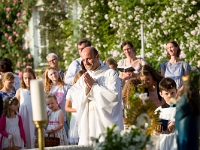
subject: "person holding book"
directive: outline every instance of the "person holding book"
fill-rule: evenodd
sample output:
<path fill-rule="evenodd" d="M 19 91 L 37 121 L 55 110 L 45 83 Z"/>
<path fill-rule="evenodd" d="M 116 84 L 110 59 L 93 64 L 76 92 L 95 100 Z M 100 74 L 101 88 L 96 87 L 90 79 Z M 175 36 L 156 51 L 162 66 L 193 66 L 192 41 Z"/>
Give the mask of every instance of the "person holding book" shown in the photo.
<path fill-rule="evenodd" d="M 177 148 L 176 140 L 175 127 L 175 119 L 176 109 L 176 105 L 171 102 L 171 99 L 176 97 L 177 92 L 176 83 L 173 79 L 169 78 L 164 78 L 160 81 L 159 85 L 160 95 L 165 101 L 165 103 L 161 106 L 156 109 L 155 112 L 160 112 L 159 118 L 161 119 L 161 125 L 158 125 L 156 128 L 157 133 L 159 133 L 159 138 L 156 140 L 159 140 L 159 149 L 164 150 L 176 150 Z"/>
<path fill-rule="evenodd" d="M 130 41 L 124 41 L 121 46 L 121 50 L 122 48 L 124 55 L 125 53 L 126 58 L 119 61 L 118 64 L 118 68 L 122 67 L 123 68 L 127 67 L 128 66 L 132 66 L 134 69 L 133 75 L 135 78 L 143 65 L 147 64 L 147 62 L 142 58 L 137 58 L 136 55 L 136 50 L 133 45 Z M 125 71 L 125 70 L 119 73 L 119 77 L 124 80 L 126 80 L 130 79 L 130 73 Z"/>

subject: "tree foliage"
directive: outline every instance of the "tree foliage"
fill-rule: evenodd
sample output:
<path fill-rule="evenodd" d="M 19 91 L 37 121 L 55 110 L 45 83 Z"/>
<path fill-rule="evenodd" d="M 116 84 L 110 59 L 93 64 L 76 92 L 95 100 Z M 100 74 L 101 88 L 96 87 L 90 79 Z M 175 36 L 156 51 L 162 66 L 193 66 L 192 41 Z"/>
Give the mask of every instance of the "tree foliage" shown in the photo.
<path fill-rule="evenodd" d="M 73 59 L 78 57 L 78 55 L 75 51 L 76 50 L 74 46 L 77 43 L 78 39 L 86 38 L 92 41 L 93 45 L 99 50 L 102 61 L 103 60 L 108 57 L 113 57 L 117 60 L 122 59 L 124 56 L 120 48 L 121 43 L 125 40 L 129 40 L 132 41 L 137 50 L 137 54 L 140 55 L 141 43 L 141 23 L 144 27 L 145 41 L 145 58 L 150 65 L 159 70 L 161 62 L 166 61 L 167 59 L 166 42 L 170 40 L 174 40 L 178 42 L 182 51 L 180 57 L 186 61 L 188 61 L 192 67 L 193 71 L 199 72 L 200 62 L 200 2 L 192 0 L 177 0 L 173 1 L 167 0 L 159 2 L 154 0 L 140 0 L 142 1 L 124 0 L 77 0 L 82 10 L 79 18 L 63 21 L 63 30 L 67 33 L 72 30 L 72 34 L 66 37 L 67 46 L 66 44 L 64 54 L 67 66 Z M 73 10 L 74 1 L 68 0 L 68 5 L 69 7 L 68 12 L 69 18 L 73 18 L 74 15 Z M 73 53 L 73 57 L 65 57 L 67 56 L 71 56 Z M 72 24 L 68 25 L 70 21 Z M 74 53 L 70 51 L 73 49 Z"/>
<path fill-rule="evenodd" d="M 33 59 L 30 53 L 29 48 L 29 41 L 27 41 L 25 33 L 28 31 L 27 25 L 32 13 L 32 6 L 34 6 L 36 2 L 37 1 L 23 0 L 3 0 L 0 4 L 0 34 L 0 59 L 4 58 L 8 58 L 11 59 L 14 65 L 13 66 L 16 71 L 17 72 L 23 68 L 27 66 L 29 66 L 33 67 Z"/>

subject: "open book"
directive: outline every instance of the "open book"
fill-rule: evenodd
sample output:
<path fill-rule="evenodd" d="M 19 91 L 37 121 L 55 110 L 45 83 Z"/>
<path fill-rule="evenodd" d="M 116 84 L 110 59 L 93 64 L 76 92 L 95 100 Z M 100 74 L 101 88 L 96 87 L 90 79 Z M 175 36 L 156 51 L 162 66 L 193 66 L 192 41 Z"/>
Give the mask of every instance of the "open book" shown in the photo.
<path fill-rule="evenodd" d="M 136 70 L 130 65 L 128 66 L 121 66 L 116 68 L 121 72 L 125 72 L 123 71 L 128 72 L 132 72 Z"/>

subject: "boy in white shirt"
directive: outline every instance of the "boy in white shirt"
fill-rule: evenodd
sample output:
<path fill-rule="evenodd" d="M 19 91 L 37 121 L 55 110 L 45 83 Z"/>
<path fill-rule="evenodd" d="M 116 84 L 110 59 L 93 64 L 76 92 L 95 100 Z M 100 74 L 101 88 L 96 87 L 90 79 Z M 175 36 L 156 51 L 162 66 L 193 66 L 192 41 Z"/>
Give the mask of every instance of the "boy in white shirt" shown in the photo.
<path fill-rule="evenodd" d="M 156 109 L 156 113 L 158 111 L 160 111 L 160 115 L 159 117 L 161 120 L 162 124 L 158 126 L 157 130 L 160 134 L 159 143 L 160 146 L 159 146 L 161 150 L 176 150 L 177 148 L 176 144 L 175 125 L 175 121 L 174 116 L 175 118 L 176 109 L 175 104 L 172 104 L 171 100 L 172 98 L 176 98 L 177 92 L 176 84 L 174 80 L 170 78 L 164 78 L 160 81 L 159 86 L 160 93 L 159 91 L 159 93 L 161 97 L 165 100 L 165 103 L 161 106 Z"/>

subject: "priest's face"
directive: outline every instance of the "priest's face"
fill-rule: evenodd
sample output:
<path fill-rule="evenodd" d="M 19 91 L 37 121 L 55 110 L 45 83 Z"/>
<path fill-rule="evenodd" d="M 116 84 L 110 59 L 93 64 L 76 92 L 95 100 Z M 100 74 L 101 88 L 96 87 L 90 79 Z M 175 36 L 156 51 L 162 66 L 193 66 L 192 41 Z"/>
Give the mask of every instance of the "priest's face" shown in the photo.
<path fill-rule="evenodd" d="M 91 47 L 86 47 L 86 48 L 82 50 L 81 55 L 82 61 L 87 71 L 88 70 L 96 70 L 100 64 L 99 61 L 99 56 L 98 54 L 95 56 L 93 51 L 92 51 Z"/>

